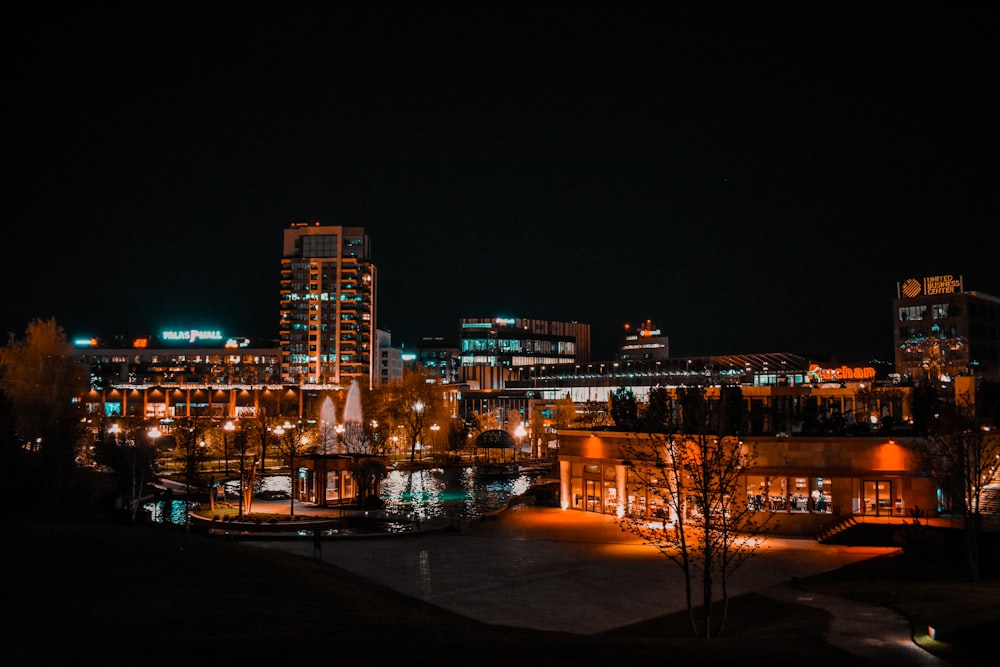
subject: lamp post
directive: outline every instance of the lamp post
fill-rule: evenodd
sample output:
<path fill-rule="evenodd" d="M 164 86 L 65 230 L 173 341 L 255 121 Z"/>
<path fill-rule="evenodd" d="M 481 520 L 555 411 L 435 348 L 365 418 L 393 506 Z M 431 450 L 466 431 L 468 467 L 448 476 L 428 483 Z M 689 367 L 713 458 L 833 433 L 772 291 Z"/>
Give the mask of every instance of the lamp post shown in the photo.
<path fill-rule="evenodd" d="M 286 442 L 285 446 L 289 455 L 290 505 L 290 517 L 294 517 L 295 480 L 294 463 L 294 456 L 293 445 L 291 441 L 292 436 L 290 432 L 292 425 L 286 420 L 283 425 L 279 425 L 274 428 L 274 433 L 279 439 L 280 444 L 282 436 L 289 432 L 289 438 Z"/>
<path fill-rule="evenodd" d="M 440 430 L 440 426 L 435 422 L 429 427 L 432 432 L 431 440 L 432 448 L 432 454 L 437 445 L 437 434 Z"/>
<path fill-rule="evenodd" d="M 136 458 L 134 449 L 131 453 L 131 469 L 130 492 L 131 500 L 129 508 L 132 512 L 134 520 L 134 510 L 136 499 L 135 483 L 136 471 Z M 121 426 L 116 422 L 109 427 L 108 431 L 114 435 L 117 453 L 121 454 L 120 440 Z"/>
<path fill-rule="evenodd" d="M 522 449 L 523 443 L 523 439 L 527 432 L 523 424 L 519 424 L 515 430 L 515 434 L 518 438 L 518 450 Z M 515 461 L 517 457 L 517 451 L 515 451 Z"/>
<path fill-rule="evenodd" d="M 235 430 L 235 426 L 231 420 L 229 420 L 223 425 L 224 447 L 225 475 L 228 475 L 229 471 L 229 460 L 228 437 L 229 433 Z"/>
<path fill-rule="evenodd" d="M 162 433 L 157 426 L 153 425 L 147 432 L 147 436 L 152 442 L 152 447 L 155 451 L 157 439 L 161 437 Z"/>
<path fill-rule="evenodd" d="M 421 445 L 419 441 L 422 433 L 423 425 L 423 415 L 425 406 L 422 401 L 418 400 L 413 403 L 412 407 L 414 415 L 414 427 L 412 436 L 413 440 L 411 451 L 411 464 L 413 461 L 415 452 Z M 422 452 L 421 457 L 422 460 Z"/>

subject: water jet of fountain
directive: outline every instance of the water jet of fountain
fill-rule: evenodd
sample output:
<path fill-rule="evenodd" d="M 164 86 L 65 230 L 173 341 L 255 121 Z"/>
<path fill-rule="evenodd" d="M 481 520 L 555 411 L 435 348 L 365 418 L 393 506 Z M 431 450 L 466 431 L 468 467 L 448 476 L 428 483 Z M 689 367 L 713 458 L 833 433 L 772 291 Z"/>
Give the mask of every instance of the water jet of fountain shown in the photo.
<path fill-rule="evenodd" d="M 320 447 L 322 455 L 334 453 L 338 449 L 336 437 L 336 415 L 333 403 L 330 397 L 328 396 L 323 399 L 320 410 Z"/>
<path fill-rule="evenodd" d="M 358 452 L 363 444 L 363 421 L 360 390 L 357 380 L 353 380 L 348 390 L 344 406 L 342 440 L 349 452 Z"/>

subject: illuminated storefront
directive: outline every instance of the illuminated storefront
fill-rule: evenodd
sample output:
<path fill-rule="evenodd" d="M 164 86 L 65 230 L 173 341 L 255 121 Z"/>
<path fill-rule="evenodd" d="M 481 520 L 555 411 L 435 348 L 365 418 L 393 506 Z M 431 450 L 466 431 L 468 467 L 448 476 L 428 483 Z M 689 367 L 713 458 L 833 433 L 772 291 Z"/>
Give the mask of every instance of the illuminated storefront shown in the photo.
<path fill-rule="evenodd" d="M 769 530 L 780 534 L 811 535 L 832 522 L 847 516 L 884 517 L 907 517 L 916 506 L 933 514 L 936 507 L 936 486 L 927 471 L 922 470 L 908 443 L 882 437 L 752 437 L 742 441 L 757 451 L 755 466 L 740 478 L 738 492 L 750 509 L 781 515 Z M 664 501 L 651 492 L 651 477 L 661 473 L 633 457 L 642 450 L 634 434 L 606 431 L 597 432 L 560 430 L 560 481 L 564 508 L 568 509 L 651 518 L 669 518 Z"/>

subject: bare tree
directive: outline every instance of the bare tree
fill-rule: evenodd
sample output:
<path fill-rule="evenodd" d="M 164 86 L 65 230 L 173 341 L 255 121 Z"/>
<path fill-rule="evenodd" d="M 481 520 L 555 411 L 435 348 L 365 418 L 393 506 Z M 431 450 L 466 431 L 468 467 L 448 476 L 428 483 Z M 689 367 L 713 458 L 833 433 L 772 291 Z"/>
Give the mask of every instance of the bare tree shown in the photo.
<path fill-rule="evenodd" d="M 158 455 L 155 444 L 139 419 L 132 417 L 126 417 L 120 420 L 109 422 L 105 419 L 100 420 L 99 430 L 94 443 L 95 447 L 94 457 L 98 463 L 113 470 L 119 493 L 123 506 L 127 505 L 132 521 L 136 520 L 137 510 L 142 497 L 142 492 L 153 473 L 153 465 Z"/>
<path fill-rule="evenodd" d="M 939 482 L 950 505 L 950 511 L 961 516 L 965 537 L 968 574 L 974 581 L 980 578 L 980 538 L 983 516 L 981 508 L 984 487 L 997 483 L 1000 472 L 1000 431 L 977 409 L 971 397 L 964 397 L 954 402 L 938 401 L 936 412 L 928 427 L 928 437 L 914 440 L 914 447 L 925 460 L 935 479 Z"/>
<path fill-rule="evenodd" d="M 233 444 L 239 467 L 239 499 L 238 516 L 241 518 L 250 512 L 252 501 L 254 485 L 257 472 L 258 458 L 250 443 L 251 430 L 248 423 L 246 427 L 235 423 Z"/>
<path fill-rule="evenodd" d="M 619 521 L 623 528 L 637 535 L 677 565 L 684 574 L 686 601 L 692 635 L 712 639 L 724 630 L 729 601 L 728 578 L 761 548 L 763 541 L 762 528 L 773 515 L 752 511 L 746 500 L 742 478 L 755 464 L 756 451 L 725 426 L 739 422 L 738 416 L 726 416 L 721 406 L 738 404 L 734 402 L 718 402 L 716 412 L 711 412 L 702 387 L 682 391 L 681 401 L 685 428 L 680 433 L 654 432 L 632 436 L 622 452 L 630 478 L 629 486 L 642 501 L 626 506 Z M 700 608 L 695 592 L 700 587 Z"/>
<path fill-rule="evenodd" d="M 535 407 L 532 411 L 530 421 L 531 429 L 530 427 L 532 441 L 531 444 L 531 456 L 538 459 L 542 458 L 544 453 L 547 453 L 549 437 L 546 428 L 545 417 L 541 409 Z"/>
<path fill-rule="evenodd" d="M 307 423 L 298 420 L 294 423 L 287 421 L 275 427 L 274 432 L 277 437 L 278 448 L 288 459 L 290 482 L 290 516 L 294 517 L 294 504 L 296 495 L 296 478 L 295 459 L 299 456 L 303 456 L 315 447 L 315 443 L 310 443 L 310 429 Z"/>
<path fill-rule="evenodd" d="M 191 417 L 185 417 L 178 420 L 172 431 L 175 443 L 184 465 L 186 518 L 185 523 L 186 529 L 190 528 L 190 499 L 192 492 L 192 486 L 198 481 L 200 469 L 207 456 L 204 436 L 211 424 L 207 420 Z"/>
<path fill-rule="evenodd" d="M 429 422 L 433 423 L 435 416 L 440 414 L 443 401 L 441 394 L 436 385 L 428 383 L 426 375 L 419 371 L 405 371 L 401 381 L 391 384 L 388 393 L 388 409 L 395 423 L 402 425 L 410 445 L 410 462 L 414 462 L 417 445 L 423 443 L 424 431 Z"/>

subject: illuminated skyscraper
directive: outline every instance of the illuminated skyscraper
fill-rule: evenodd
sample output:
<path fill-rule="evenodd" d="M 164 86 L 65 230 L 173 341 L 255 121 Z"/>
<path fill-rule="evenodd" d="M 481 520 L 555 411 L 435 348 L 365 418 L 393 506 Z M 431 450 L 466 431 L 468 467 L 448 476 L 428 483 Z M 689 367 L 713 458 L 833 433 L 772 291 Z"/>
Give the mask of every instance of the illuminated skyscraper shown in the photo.
<path fill-rule="evenodd" d="M 372 378 L 376 324 L 376 270 L 371 261 L 370 240 L 361 227 L 326 226 L 316 223 L 294 223 L 284 231 L 284 247 L 281 263 L 280 320 L 281 376 L 284 383 L 306 385 L 349 385 L 353 378 L 368 387 Z"/>

